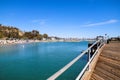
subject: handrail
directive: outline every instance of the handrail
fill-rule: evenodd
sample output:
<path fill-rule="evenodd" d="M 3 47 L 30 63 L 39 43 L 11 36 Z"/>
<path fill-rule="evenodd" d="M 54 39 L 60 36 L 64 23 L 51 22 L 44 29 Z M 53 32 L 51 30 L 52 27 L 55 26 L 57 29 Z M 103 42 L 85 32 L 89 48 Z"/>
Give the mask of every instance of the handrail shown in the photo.
<path fill-rule="evenodd" d="M 101 41 L 102 40 L 99 40 L 97 41 L 93 44 L 86 50 L 79 55 L 74 59 L 62 68 L 50 77 L 46 80 L 54 80 L 58 77 L 69 68 L 77 61 L 85 54 L 95 45 Z"/>
<path fill-rule="evenodd" d="M 86 70 L 93 59 L 99 50 L 100 48 L 103 44 L 104 43 L 100 44 L 100 45 L 97 49 L 94 54 L 87 63 L 78 76 L 75 80 L 80 80 L 80 79 Z"/>

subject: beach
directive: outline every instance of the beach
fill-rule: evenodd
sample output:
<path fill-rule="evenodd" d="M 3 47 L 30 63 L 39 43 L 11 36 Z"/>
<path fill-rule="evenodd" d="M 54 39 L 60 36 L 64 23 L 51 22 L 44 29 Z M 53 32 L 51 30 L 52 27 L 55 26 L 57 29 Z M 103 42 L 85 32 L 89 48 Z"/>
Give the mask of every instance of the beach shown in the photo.
<path fill-rule="evenodd" d="M 80 42 L 80 40 L 0 40 L 0 46 L 6 45 L 19 44 L 29 43 L 36 42 Z"/>
<path fill-rule="evenodd" d="M 27 43 L 36 42 L 40 42 L 40 40 L 0 40 L 0 46 L 6 45 L 19 44 Z"/>

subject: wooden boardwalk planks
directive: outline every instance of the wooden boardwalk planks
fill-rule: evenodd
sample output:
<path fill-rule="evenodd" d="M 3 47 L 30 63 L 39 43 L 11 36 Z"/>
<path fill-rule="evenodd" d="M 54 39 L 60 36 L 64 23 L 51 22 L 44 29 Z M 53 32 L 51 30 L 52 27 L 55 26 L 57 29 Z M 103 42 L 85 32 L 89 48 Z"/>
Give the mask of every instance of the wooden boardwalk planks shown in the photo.
<path fill-rule="evenodd" d="M 120 42 L 111 42 L 111 43 L 106 45 L 100 55 L 98 61 L 92 74 L 90 80 L 120 80 Z"/>

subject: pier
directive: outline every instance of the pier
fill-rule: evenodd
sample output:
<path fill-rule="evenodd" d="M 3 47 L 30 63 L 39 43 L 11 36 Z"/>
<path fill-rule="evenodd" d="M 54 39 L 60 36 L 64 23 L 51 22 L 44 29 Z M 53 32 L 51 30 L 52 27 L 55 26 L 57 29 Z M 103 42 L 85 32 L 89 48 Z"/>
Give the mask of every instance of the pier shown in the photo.
<path fill-rule="evenodd" d="M 120 41 L 112 41 L 108 44 L 104 43 L 107 41 L 105 41 L 101 39 L 102 40 L 99 40 L 93 43 L 88 49 L 83 52 L 77 57 L 74 59 L 64 67 L 48 78 L 47 80 L 54 80 L 67 70 L 69 68 L 84 55 L 87 53 L 88 55 L 88 61 L 86 65 L 84 67 L 80 73 L 76 78 L 75 80 L 120 80 Z"/>
<path fill-rule="evenodd" d="M 105 46 L 103 50 L 100 55 L 95 67 L 91 75 L 90 79 L 83 79 L 86 80 L 120 80 L 120 41 L 113 41 L 108 44 L 106 45 Z"/>
<path fill-rule="evenodd" d="M 74 59 L 62 68 L 54 74 L 47 79 L 48 80 L 55 80 L 56 79 L 62 74 L 76 62 L 77 62 L 82 56 L 87 54 L 88 56 L 88 61 L 84 68 L 83 69 L 76 79 L 77 80 L 79 80 L 83 75 L 87 70 L 88 72 L 88 70 L 90 66 L 90 64 L 94 57 L 99 53 L 100 53 L 100 49 L 104 46 L 104 40 L 100 39 L 102 40 L 98 40 L 92 44 L 89 48 L 84 51 Z M 92 54 L 92 55 L 91 57 L 91 52 L 93 52 L 92 50 L 94 49 L 91 49 L 95 46 L 97 45 L 97 47 L 94 51 L 94 54 Z"/>

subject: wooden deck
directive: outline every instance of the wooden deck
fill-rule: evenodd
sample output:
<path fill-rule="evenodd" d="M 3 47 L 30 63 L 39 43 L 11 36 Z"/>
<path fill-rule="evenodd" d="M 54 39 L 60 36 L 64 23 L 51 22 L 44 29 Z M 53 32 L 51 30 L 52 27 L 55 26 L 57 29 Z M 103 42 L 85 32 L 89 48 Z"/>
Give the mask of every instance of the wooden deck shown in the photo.
<path fill-rule="evenodd" d="M 104 49 L 102 51 L 98 59 L 97 63 L 93 72 L 89 80 L 120 80 L 120 42 L 116 41 L 114 42 L 110 42 L 109 44 L 105 45 Z"/>

